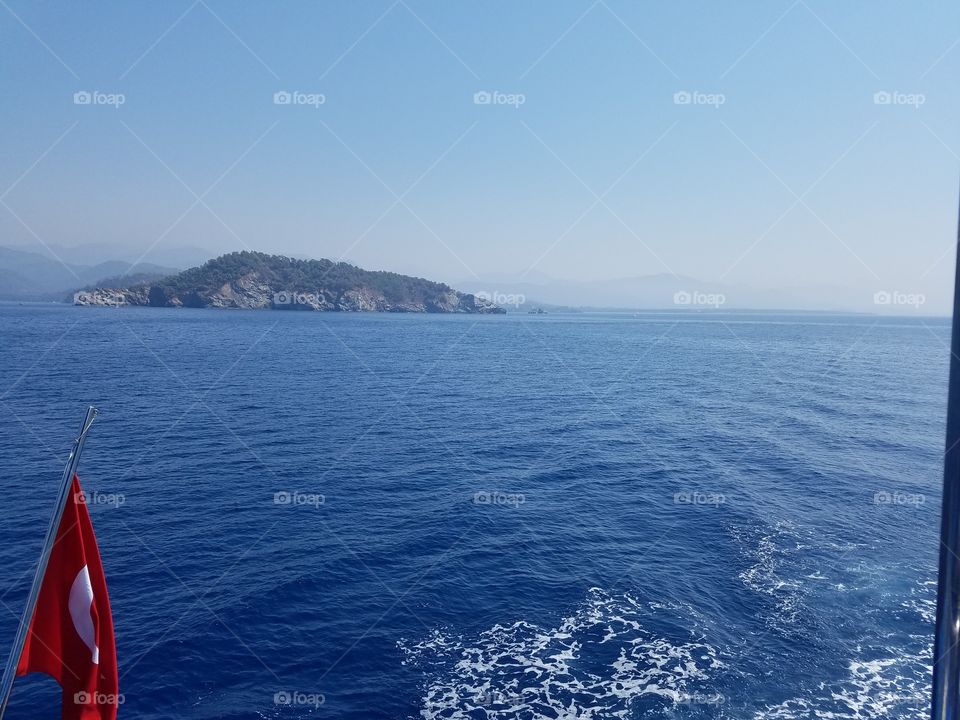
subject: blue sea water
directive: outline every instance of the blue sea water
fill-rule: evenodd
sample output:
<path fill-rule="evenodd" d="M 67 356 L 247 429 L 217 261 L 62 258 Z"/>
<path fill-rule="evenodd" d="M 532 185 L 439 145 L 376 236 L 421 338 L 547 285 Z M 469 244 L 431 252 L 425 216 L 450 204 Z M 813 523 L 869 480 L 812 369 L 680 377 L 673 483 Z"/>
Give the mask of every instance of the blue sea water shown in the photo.
<path fill-rule="evenodd" d="M 427 718 L 923 718 L 928 704 L 949 328 L 944 319 L 714 314 L 439 316 L 88 308 L 0 305 L 0 473 L 5 503 L 0 535 L 0 639 L 13 636 L 67 449 L 87 403 L 101 409 L 80 464 L 110 588 L 116 626 L 124 718 Z M 8 718 L 58 718 L 59 694 L 51 680 L 32 675 L 17 682 Z"/>

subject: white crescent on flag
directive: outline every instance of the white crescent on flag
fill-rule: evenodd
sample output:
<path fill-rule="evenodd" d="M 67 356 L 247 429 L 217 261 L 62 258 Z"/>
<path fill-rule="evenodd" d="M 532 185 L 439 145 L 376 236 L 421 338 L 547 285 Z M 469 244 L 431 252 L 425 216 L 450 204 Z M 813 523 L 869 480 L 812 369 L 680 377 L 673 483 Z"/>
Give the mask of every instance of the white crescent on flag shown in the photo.
<path fill-rule="evenodd" d="M 99 664 L 99 649 L 96 643 L 95 630 L 91 613 L 92 604 L 94 597 L 91 581 L 87 565 L 84 565 L 76 577 L 70 589 L 68 604 L 70 615 L 77 633 L 91 652 L 93 664 Z"/>

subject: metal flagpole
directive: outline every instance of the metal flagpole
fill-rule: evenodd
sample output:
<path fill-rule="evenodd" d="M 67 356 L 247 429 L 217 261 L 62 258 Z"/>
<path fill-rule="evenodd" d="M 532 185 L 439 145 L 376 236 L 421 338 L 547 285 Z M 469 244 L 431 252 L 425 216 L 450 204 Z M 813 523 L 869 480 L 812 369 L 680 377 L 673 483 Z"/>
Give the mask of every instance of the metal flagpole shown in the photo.
<path fill-rule="evenodd" d="M 75 440 L 62 477 L 57 503 L 49 524 L 41 555 L 9 658 L 6 665 L 0 686 L 0 720 L 3 718 L 14 682 L 17 668 L 47 565 L 65 508 L 66 501 L 88 432 L 98 412 L 95 407 L 90 406 L 87 410 L 80 432 Z"/>
<path fill-rule="evenodd" d="M 944 466 L 939 562 L 938 596 L 934 650 L 932 719 L 937 720 L 957 720 L 959 708 L 957 695 L 960 690 L 960 225 L 958 225 L 958 252 L 956 264 L 947 417 L 946 447 Z"/>

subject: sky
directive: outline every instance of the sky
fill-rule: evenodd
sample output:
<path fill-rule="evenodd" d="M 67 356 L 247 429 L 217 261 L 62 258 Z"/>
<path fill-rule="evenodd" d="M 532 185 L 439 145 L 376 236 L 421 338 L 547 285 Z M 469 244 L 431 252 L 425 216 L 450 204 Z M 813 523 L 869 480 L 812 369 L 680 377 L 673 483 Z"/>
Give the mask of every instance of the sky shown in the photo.
<path fill-rule="evenodd" d="M 45 246 L 111 243 L 141 249 L 194 245 L 215 252 L 244 249 L 334 259 L 451 282 L 547 276 L 591 281 L 659 274 L 768 289 L 844 287 L 866 294 L 881 292 L 922 295 L 930 312 L 945 310 L 951 294 L 960 171 L 960 97 L 960 5 L 950 1 L 778 0 L 723 2 L 588 0 L 323 0 L 245 3 L 216 0 L 111 3 L 4 0 L 0 4 L 0 244 Z"/>

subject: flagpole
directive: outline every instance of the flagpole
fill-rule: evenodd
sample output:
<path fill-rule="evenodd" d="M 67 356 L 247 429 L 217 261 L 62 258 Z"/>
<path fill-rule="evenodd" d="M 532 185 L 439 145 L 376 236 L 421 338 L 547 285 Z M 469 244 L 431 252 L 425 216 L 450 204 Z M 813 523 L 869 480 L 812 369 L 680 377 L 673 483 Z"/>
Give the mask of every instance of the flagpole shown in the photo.
<path fill-rule="evenodd" d="M 946 447 L 945 451 L 939 556 L 938 597 L 934 647 L 932 720 L 955 720 L 960 706 L 957 699 L 960 688 L 960 222 L 958 222 L 958 250 L 956 263 L 947 416 Z"/>
<path fill-rule="evenodd" d="M 63 473 L 56 506 L 48 527 L 41 555 L 13 645 L 4 672 L 0 686 L 0 720 L 3 718 L 13 686 L 18 665 L 46 569 L 64 510 L 73 479 L 88 432 L 98 412 L 95 407 L 90 406 L 87 410 L 80 432 L 75 440 Z"/>

